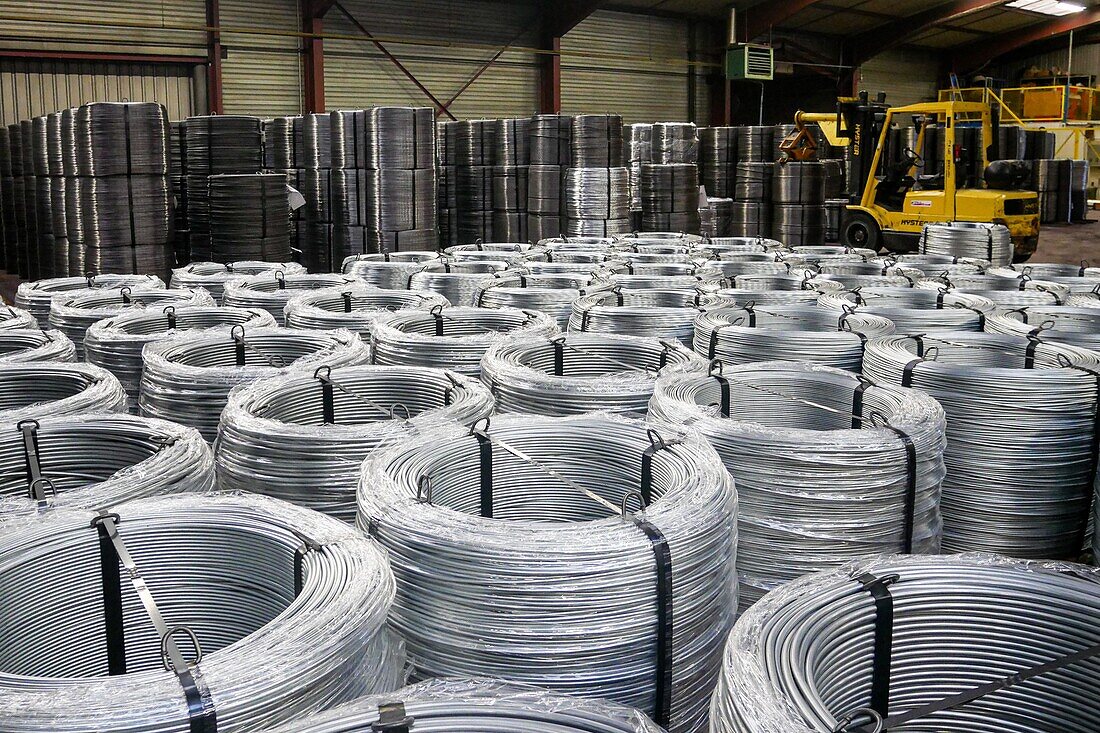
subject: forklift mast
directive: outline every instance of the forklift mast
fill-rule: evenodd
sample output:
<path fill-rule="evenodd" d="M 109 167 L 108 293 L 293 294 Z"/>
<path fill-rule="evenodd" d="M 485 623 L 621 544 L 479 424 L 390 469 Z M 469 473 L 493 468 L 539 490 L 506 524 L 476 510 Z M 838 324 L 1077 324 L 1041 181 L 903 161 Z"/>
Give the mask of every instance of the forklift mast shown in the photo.
<path fill-rule="evenodd" d="M 885 100 L 885 93 L 880 91 L 872 102 L 866 91 L 860 91 L 856 98 L 839 98 L 837 102 L 838 136 L 849 139 L 850 163 L 846 194 L 850 203 L 857 204 L 861 201 L 866 184 L 869 177 L 889 107 Z"/>

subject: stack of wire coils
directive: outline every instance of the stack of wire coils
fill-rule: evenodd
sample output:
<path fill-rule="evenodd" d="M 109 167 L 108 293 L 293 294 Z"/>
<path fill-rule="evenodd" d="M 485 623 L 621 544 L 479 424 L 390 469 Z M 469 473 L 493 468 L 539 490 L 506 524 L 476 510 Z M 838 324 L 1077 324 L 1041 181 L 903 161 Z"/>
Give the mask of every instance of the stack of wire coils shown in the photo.
<path fill-rule="evenodd" d="M 624 152 L 624 163 L 627 167 L 629 172 L 630 208 L 632 223 L 632 229 L 640 229 L 642 206 L 640 185 L 641 169 L 643 165 L 653 162 L 652 137 L 653 127 L 652 123 L 636 123 L 623 126 Z"/>
<path fill-rule="evenodd" d="M 693 342 L 695 317 L 705 308 L 723 305 L 727 302 L 715 294 L 688 286 L 676 288 L 663 288 L 617 289 L 586 294 L 573 302 L 568 331 L 611 333 L 676 340 L 689 347 Z"/>
<path fill-rule="evenodd" d="M 98 321 L 88 327 L 83 343 L 86 362 L 105 368 L 116 376 L 127 392 L 131 412 L 137 412 L 141 378 L 144 364 L 141 352 L 146 344 L 173 337 L 184 331 L 219 328 L 226 331 L 237 325 L 249 328 L 277 326 L 273 317 L 264 310 L 213 306 L 168 304 L 161 307 L 127 310 Z"/>
<path fill-rule="evenodd" d="M 36 327 L 28 328 L 4 328 L 0 323 L 0 363 L 23 363 L 47 361 L 52 362 L 76 362 L 75 346 L 69 338 L 58 330 L 43 330 Z"/>
<path fill-rule="evenodd" d="M 814 305 L 789 304 L 760 307 L 753 306 L 713 308 L 701 314 L 695 319 L 694 349 L 711 360 L 716 358 L 729 365 L 780 359 L 815 363 L 859 373 L 863 363 L 865 346 L 868 340 L 893 333 L 895 327 L 888 319 L 873 314 L 846 311 L 839 314 Z"/>
<path fill-rule="evenodd" d="M 949 332 L 934 335 L 872 339 L 867 345 L 863 368 L 870 379 L 919 388 L 939 400 L 948 417 L 947 473 L 941 502 L 945 552 L 985 551 L 1026 558 L 1075 558 L 1083 547 L 1096 470 L 1095 424 L 1099 359 L 1093 351 L 996 333 Z"/>
<path fill-rule="evenodd" d="M 439 244 L 444 247 L 458 243 L 458 219 L 455 159 L 457 145 L 455 136 L 457 121 L 436 121 L 437 218 L 440 237 Z"/>
<path fill-rule="evenodd" d="M 1032 189 L 1039 194 L 1039 213 L 1041 223 L 1069 222 L 1071 214 L 1070 186 L 1071 159 L 1038 159 L 1032 161 Z"/>
<path fill-rule="evenodd" d="M 385 289 L 407 289 L 410 276 L 421 269 L 424 262 L 441 261 L 441 254 L 435 251 L 424 250 L 420 251 L 408 251 L 389 253 L 360 254 L 345 258 L 340 269 L 343 274 L 355 277 L 370 285 Z"/>
<path fill-rule="evenodd" d="M 716 291 L 716 295 L 720 296 L 727 305 L 740 307 L 753 306 L 765 306 L 795 304 L 813 305 L 818 301 L 820 294 L 811 283 L 807 289 L 769 289 L 756 286 L 744 287 L 722 288 Z"/>
<path fill-rule="evenodd" d="M 198 429 L 207 441 L 213 442 L 217 434 L 218 421 L 231 389 L 237 385 L 286 372 L 312 372 L 321 365 L 335 367 L 367 363 L 369 349 L 357 335 L 345 330 L 316 331 L 266 327 L 248 329 L 238 325 L 229 330 L 221 329 L 189 332 L 148 344 L 142 353 L 145 363 L 140 389 L 140 407 L 143 415 L 163 418 Z"/>
<path fill-rule="evenodd" d="M 185 492 L 208 492 L 214 488 L 214 462 L 210 449 L 197 431 L 164 421 L 127 415 L 102 413 L 53 417 L 25 421 L 0 431 L 0 525 L 14 517 L 33 515 L 48 506 L 95 509 L 142 497 Z"/>
<path fill-rule="evenodd" d="M 169 286 L 174 289 L 203 288 L 220 304 L 222 302 L 225 283 L 231 279 L 268 272 L 280 271 L 284 274 L 304 274 L 305 269 L 297 263 L 281 263 L 254 261 L 240 261 L 227 263 L 198 262 L 173 270 Z"/>
<path fill-rule="evenodd" d="M 649 410 L 650 419 L 700 431 L 716 449 L 734 479 L 738 494 L 738 571 L 742 612 L 768 591 L 808 573 L 834 568 L 866 554 L 938 553 L 940 544 L 939 490 L 944 476 L 945 417 L 937 402 L 919 391 L 868 383 L 850 372 L 804 363 L 773 361 L 728 367 L 716 361 L 708 374 L 665 373 L 657 382 Z"/>
<path fill-rule="evenodd" d="M 476 379 L 440 369 L 404 366 L 360 366 L 318 369 L 314 374 L 294 373 L 259 380 L 234 391 L 222 415 L 216 449 L 220 489 L 262 493 L 322 512 L 351 524 L 356 519 L 356 492 L 361 464 L 376 448 L 402 440 L 441 423 L 471 424 L 492 414 L 495 405 L 488 389 Z"/>
<path fill-rule="evenodd" d="M 845 195 L 846 183 L 844 160 L 829 159 L 821 161 L 824 167 L 825 242 L 837 242 L 840 238 L 840 228 L 849 200 Z"/>
<path fill-rule="evenodd" d="M 5 726 L 13 731 L 38 731 L 47 717 L 52 730 L 92 730 L 109 720 L 117 733 L 160 733 L 205 727 L 209 730 L 261 729 L 322 707 L 393 689 L 404 681 L 404 656 L 385 624 L 395 593 L 394 577 L 380 548 L 347 525 L 290 504 L 258 496 L 181 494 L 128 501 L 102 510 L 59 510 L 4 533 L 0 545 L 0 584 L 8 609 L 21 609 L 17 617 L 1 622 L 0 695 L 15 707 L 5 713 Z M 115 577 L 106 597 L 99 554 L 122 557 L 134 585 Z M 48 600 L 60 615 L 46 624 L 42 605 Z"/>
<path fill-rule="evenodd" d="M 74 138 L 77 174 L 83 179 L 79 188 L 81 227 L 84 271 L 94 273 L 156 274 L 165 278 L 174 264 L 172 203 L 169 178 L 170 164 L 168 145 L 169 125 L 165 108 L 156 103 L 90 103 L 79 107 L 74 115 Z"/>
<path fill-rule="evenodd" d="M 82 212 L 82 190 L 88 178 L 82 175 L 78 164 L 76 108 L 68 108 L 60 112 L 60 126 L 62 165 L 62 172 L 65 179 L 65 190 L 64 207 L 66 236 L 69 249 L 67 275 L 72 276 L 80 276 L 86 274 L 85 259 L 84 222 Z M 186 206 L 185 198 L 181 192 L 177 197 L 176 212 L 173 217 L 173 222 L 181 231 L 186 232 L 185 221 L 181 227 L 179 211 Z M 174 234 L 173 243 L 174 251 L 179 252 L 181 239 L 183 241 L 183 254 L 186 258 L 185 235 Z M 182 261 L 177 254 L 176 261 Z"/>
<path fill-rule="evenodd" d="M 784 152 L 780 148 L 786 137 L 797 131 L 797 125 L 789 123 L 780 124 L 774 125 L 771 140 L 771 148 L 768 160 L 777 161 L 784 157 Z"/>
<path fill-rule="evenodd" d="M 621 116 L 616 115 L 578 115 L 572 120 L 571 167 L 567 170 L 563 186 L 564 210 L 563 233 L 569 236 L 611 236 L 631 231 L 629 171 L 623 164 L 623 129 Z"/>
<path fill-rule="evenodd" d="M 950 255 L 928 254 L 904 254 L 895 256 L 896 263 L 902 267 L 919 270 L 927 277 L 950 276 L 956 274 L 980 274 L 991 264 L 986 260 L 954 257 Z"/>
<path fill-rule="evenodd" d="M 49 320 L 50 326 L 66 334 L 75 345 L 78 358 L 85 359 L 83 341 L 88 327 L 100 320 L 130 309 L 162 308 L 167 305 L 180 306 L 186 305 L 215 306 L 213 300 L 205 290 L 198 290 L 139 288 L 122 287 L 118 289 L 103 288 L 68 292 L 55 296 L 51 305 Z"/>
<path fill-rule="evenodd" d="M 369 341 L 374 320 L 380 316 L 400 310 L 429 310 L 436 306 L 446 306 L 450 304 L 445 297 L 431 292 L 390 289 L 383 289 L 363 284 L 354 283 L 344 286 L 302 292 L 290 299 L 285 306 L 285 324 L 287 328 L 324 330 L 338 328 L 346 329 L 359 334 L 364 341 Z"/>
<path fill-rule="evenodd" d="M 67 261 L 63 270 L 57 271 L 55 261 L 55 245 L 53 233 L 53 224 L 49 167 L 49 150 L 47 116 L 41 115 L 31 119 L 32 138 L 31 143 L 31 156 L 32 168 L 35 178 L 34 205 L 38 236 L 37 247 L 39 266 L 39 278 L 46 278 L 67 273 Z M 65 259 L 67 260 L 67 243 L 62 243 L 66 246 Z"/>
<path fill-rule="evenodd" d="M 812 273 L 805 271 L 797 274 L 779 273 L 750 273 L 734 276 L 734 287 L 744 289 L 773 290 L 803 291 L 808 290 L 824 291 L 845 289 L 841 284 L 823 281 L 813 278 Z"/>
<path fill-rule="evenodd" d="M 494 135 L 494 161 L 492 191 L 493 235 L 497 241 L 528 241 L 527 227 L 530 154 L 530 118 L 496 119 Z"/>
<path fill-rule="evenodd" d="M 19 124 L 20 132 L 19 136 L 22 174 L 21 208 L 25 229 L 25 236 L 20 245 L 20 253 L 29 279 L 36 279 L 42 276 L 40 260 L 36 202 L 37 182 L 34 163 L 34 145 L 33 122 L 29 120 L 22 120 Z"/>
<path fill-rule="evenodd" d="M 479 376 L 481 360 L 488 348 L 504 337 L 534 336 L 547 338 L 557 335 L 560 331 L 555 321 L 544 313 L 507 307 L 497 309 L 454 306 L 450 307 L 433 307 L 429 312 L 406 310 L 379 317 L 372 326 L 371 359 L 375 364 L 423 366 L 448 369 L 471 376 Z"/>
<path fill-rule="evenodd" d="M 926 289 L 903 287 L 864 287 L 857 290 L 825 293 L 818 298 L 818 305 L 838 313 L 850 310 L 877 315 L 888 319 L 895 325 L 895 334 L 916 335 L 949 331 L 982 331 L 997 307 L 993 302 L 979 295 L 955 292 L 938 292 Z"/>
<path fill-rule="evenodd" d="M 397 699 L 407 718 L 440 733 L 468 733 L 472 726 L 481 731 L 508 731 L 512 733 L 544 733 L 551 729 L 559 733 L 662 733 L 660 729 L 641 712 L 605 701 L 563 695 L 524 685 L 516 685 L 495 680 L 450 678 L 425 681 L 385 695 L 363 698 L 327 711 L 301 718 L 270 733 L 370 733 L 387 724 L 389 706 Z"/>
<path fill-rule="evenodd" d="M 305 200 L 304 205 L 294 211 L 293 216 L 296 226 L 294 233 L 294 248 L 298 250 L 305 266 L 312 272 L 332 272 L 339 266 L 339 259 L 334 259 L 332 249 L 331 181 L 332 165 L 331 115 L 314 113 L 293 118 L 294 134 L 291 140 L 293 153 L 288 162 L 294 163 L 295 186 Z"/>
<path fill-rule="evenodd" d="M 698 249 L 711 255 L 721 255 L 725 253 L 754 252 L 767 252 L 777 250 L 783 247 L 782 243 L 776 240 L 759 236 L 732 236 L 727 236 L 710 238 L 706 241 L 699 244 Z"/>
<path fill-rule="evenodd" d="M 734 170 L 731 196 L 734 200 L 731 236 L 771 236 L 771 181 L 774 158 L 771 154 L 773 128 L 768 126 L 747 126 L 737 128 L 737 163 Z"/>
<path fill-rule="evenodd" d="M 789 246 L 822 244 L 825 240 L 825 165 L 819 161 L 791 161 L 774 166 L 772 177 L 772 205 L 771 234 Z"/>
<path fill-rule="evenodd" d="M 476 306 L 479 292 L 495 279 L 496 275 L 507 270 L 510 266 L 509 261 L 497 259 L 475 259 L 463 261 L 443 260 L 424 264 L 408 278 L 407 286 L 409 290 L 431 292 L 441 295 L 453 305 L 459 306 Z"/>
<path fill-rule="evenodd" d="M 86 363 L 37 362 L 26 364 L 0 364 L 0 423 L 15 425 L 23 420 L 37 419 L 50 416 L 116 412 L 125 412 L 127 408 L 126 394 L 116 377 L 105 370 Z"/>
<path fill-rule="evenodd" d="M 738 128 L 730 127 L 712 127 L 699 129 L 699 162 L 701 182 L 709 196 L 724 198 L 732 198 L 734 193 L 735 169 L 737 161 L 737 150 Z"/>
<path fill-rule="evenodd" d="M 1071 222 L 1087 222 L 1088 202 L 1087 190 L 1089 185 L 1089 161 L 1075 159 L 1070 161 L 1069 172 L 1069 189 L 1070 205 L 1069 218 Z"/>
<path fill-rule="evenodd" d="M 567 327 L 574 300 L 587 292 L 608 287 L 603 281 L 599 273 L 593 272 L 540 273 L 534 274 L 522 270 L 516 271 L 509 270 L 498 277 L 488 280 L 474 296 L 473 305 L 485 308 L 513 307 L 540 311 L 554 318 L 563 330 Z"/>
<path fill-rule="evenodd" d="M 48 327 L 50 310 L 53 298 L 58 294 L 72 291 L 98 288 L 115 289 L 126 287 L 143 290 L 147 289 L 164 288 L 164 283 L 159 277 L 151 275 L 107 275 L 90 275 L 86 277 L 64 277 L 20 283 L 16 291 L 15 305 L 33 315 L 40 327 L 44 328 Z"/>
<path fill-rule="evenodd" d="M 253 174 L 221 174 L 208 177 L 209 220 L 210 224 L 210 261 L 223 263 L 241 260 L 255 260 L 275 262 L 291 261 L 291 212 L 285 173 L 258 173 Z"/>
<path fill-rule="evenodd" d="M 770 731 L 909 730 L 1029 733 L 1038 729 L 1087 733 L 1100 712 L 1100 666 L 1089 655 L 1100 641 L 1100 631 L 1092 621 L 1100 611 L 1097 571 L 1080 566 L 1027 564 L 993 556 L 879 557 L 852 562 L 840 570 L 809 575 L 771 593 L 740 617 L 728 641 L 710 718 L 713 733 L 764 733 Z M 888 602 L 890 625 L 883 625 Z M 894 670 L 886 687 L 887 667 Z"/>
<path fill-rule="evenodd" d="M 49 209 L 47 213 L 51 221 L 51 234 L 53 241 L 53 274 L 58 277 L 68 275 L 70 271 L 66 207 L 66 192 L 67 180 L 65 170 L 65 152 L 62 133 L 62 112 L 53 112 L 46 116 L 47 170 L 49 181 Z M 170 160 L 168 170 L 172 170 Z M 171 187 L 171 176 L 168 181 Z"/>
<path fill-rule="evenodd" d="M 651 141 L 653 161 L 659 163 L 697 163 L 699 143 L 697 127 L 694 123 L 686 122 L 659 122 L 653 124 L 652 129 Z"/>
<path fill-rule="evenodd" d="M 183 140 L 182 121 L 172 121 L 169 126 L 170 188 L 175 205 L 173 211 L 174 230 L 173 235 L 173 245 L 176 263 L 188 262 L 188 252 L 186 238 L 187 227 L 186 212 L 184 146 Z M 71 111 L 65 110 L 60 113 L 61 119 L 60 123 L 63 164 L 63 173 L 66 178 L 66 190 L 71 186 L 75 170 L 68 161 L 68 150 L 73 145 L 73 132 Z M 70 254 L 70 275 L 75 266 Z M 67 191 L 66 196 L 66 207 L 69 200 Z M 67 121 L 65 113 L 70 114 Z M 76 249 L 71 247 L 70 252 Z"/>
<path fill-rule="evenodd" d="M 494 120 L 466 120 L 455 123 L 455 193 L 458 212 L 458 230 L 457 243 L 468 243 L 476 240 L 493 241 L 492 218 L 492 185 L 496 128 Z"/>
<path fill-rule="evenodd" d="M 1100 350 L 1100 309 L 1066 306 L 1031 306 L 1000 312 L 989 317 L 985 323 L 985 331 L 992 333 L 1004 333 L 1046 342 L 1065 343 L 1093 350 Z"/>
<path fill-rule="evenodd" d="M 1000 124 L 997 129 L 998 145 L 998 160 L 1021 160 L 1027 157 L 1026 150 L 1027 130 L 1019 125 Z"/>
<path fill-rule="evenodd" d="M 597 412 L 625 414 L 643 418 L 658 375 L 670 371 L 701 372 L 704 366 L 703 359 L 679 343 L 652 338 L 607 334 L 568 333 L 548 339 L 542 338 L 517 339 L 499 343 L 488 351 L 482 361 L 481 378 L 491 389 L 499 412 L 508 412 L 560 416 Z"/>
<path fill-rule="evenodd" d="M 642 208 L 642 231 L 674 231 L 697 233 L 699 228 L 698 166 L 694 163 L 642 163 L 639 184 L 639 192 Z"/>
<path fill-rule="evenodd" d="M 565 171 L 570 166 L 572 126 L 572 116 L 556 114 L 539 114 L 530 119 L 530 167 L 528 177 L 528 221 L 527 226 L 528 238 L 533 241 L 560 236 L 562 229 L 562 187 Z"/>
<path fill-rule="evenodd" d="M 289 299 L 300 292 L 347 285 L 358 282 L 356 278 L 338 274 L 316 274 L 294 273 L 288 274 L 280 270 L 260 273 L 256 275 L 233 278 L 225 283 L 222 300 L 223 305 L 241 308 L 257 308 L 265 310 L 271 314 L 279 325 L 283 325 L 285 321 L 284 309 Z"/>
<path fill-rule="evenodd" d="M 8 157 L 11 169 L 11 181 L 5 181 L 5 191 L 11 191 L 5 195 L 5 203 L 12 212 L 11 233 L 5 232 L 5 257 L 6 269 L 10 272 L 17 273 L 23 279 L 29 279 L 27 243 L 28 234 L 25 207 L 25 183 L 23 171 L 22 130 L 20 123 L 8 124 L 7 146 L 9 153 Z"/>
<path fill-rule="evenodd" d="M 1055 133 L 1044 129 L 1037 129 L 1027 128 L 1026 132 L 1026 156 L 1022 156 L 1034 161 L 1049 159 L 1053 159 L 1055 155 L 1057 142 Z"/>
<path fill-rule="evenodd" d="M 707 197 L 707 202 L 705 207 L 698 210 L 700 222 L 700 233 L 707 237 L 725 237 L 732 231 L 733 203 L 732 198 Z"/>
<path fill-rule="evenodd" d="M 10 274 L 18 274 L 17 259 L 17 234 L 15 204 L 15 186 L 12 167 L 12 152 L 8 127 L 0 124 L 0 263 Z"/>
<path fill-rule="evenodd" d="M 586 696 L 604 697 L 642 710 L 672 733 L 703 730 L 719 662 L 722 639 L 735 617 L 736 502 L 733 484 L 715 451 L 702 440 L 678 429 L 603 415 L 561 418 L 534 416 L 496 417 L 471 429 L 448 427 L 418 435 L 400 446 L 376 452 L 363 466 L 357 523 L 387 549 L 399 585 L 391 622 L 406 641 L 411 663 L 421 676 L 478 675 L 504 678 Z M 578 590 L 582 588 L 586 612 L 577 614 Z M 537 593 L 529 580 L 538 575 Z"/>
<path fill-rule="evenodd" d="M 262 122 L 259 118 L 240 115 L 193 116 L 184 120 L 182 126 L 184 147 L 183 151 L 186 169 L 185 186 L 187 205 L 188 239 L 191 261 L 210 261 L 210 216 L 209 177 L 218 174 L 252 174 L 261 172 L 263 168 Z"/>
<path fill-rule="evenodd" d="M 285 183 L 301 193 L 303 189 L 301 164 L 304 157 L 303 145 L 302 116 L 289 116 L 264 120 L 262 124 L 264 147 L 264 170 L 269 173 L 276 173 L 284 177 Z M 288 230 L 289 246 L 302 250 L 297 246 L 299 225 L 303 207 L 298 207 L 288 213 Z M 309 261 L 303 250 L 301 256 L 302 261 Z"/>
<path fill-rule="evenodd" d="M 940 224 L 928 224 L 923 227 L 919 242 L 920 253 L 944 255 L 956 258 L 968 258 L 986 260 L 993 264 L 1002 266 L 1011 264 L 1014 251 L 1010 233 L 1007 227 L 1001 224 L 966 222 L 948 222 Z"/>
<path fill-rule="evenodd" d="M 772 161 L 776 159 L 773 153 L 773 137 L 774 128 L 770 126 L 743 126 L 737 128 L 737 159 L 741 161 Z"/>

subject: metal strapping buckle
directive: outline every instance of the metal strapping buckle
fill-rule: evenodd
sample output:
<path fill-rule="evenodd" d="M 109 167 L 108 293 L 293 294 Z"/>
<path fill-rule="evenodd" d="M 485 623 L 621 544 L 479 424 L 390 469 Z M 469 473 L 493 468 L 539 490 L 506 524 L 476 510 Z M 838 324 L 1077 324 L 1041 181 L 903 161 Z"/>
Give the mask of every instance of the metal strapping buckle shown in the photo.
<path fill-rule="evenodd" d="M 629 512 L 629 502 L 632 497 L 637 497 L 639 507 L 638 511 L 643 511 L 647 508 L 643 496 L 640 491 L 632 489 L 626 492 L 622 499 L 620 507 L 621 514 L 624 518 L 633 512 Z"/>
<path fill-rule="evenodd" d="M 862 715 L 868 717 L 875 728 L 867 733 L 881 733 L 882 729 L 883 719 L 882 715 L 873 709 L 868 707 L 859 707 L 841 716 L 837 719 L 837 723 L 832 730 L 832 733 L 844 733 L 855 720 Z"/>
<path fill-rule="evenodd" d="M 417 483 L 416 502 L 424 504 L 432 505 L 432 486 L 430 476 L 424 475 L 418 479 Z"/>
<path fill-rule="evenodd" d="M 169 658 L 169 654 L 168 645 L 171 637 L 180 632 L 186 634 L 192 643 L 196 653 L 196 658 L 191 662 L 186 664 L 189 668 L 200 663 L 203 657 L 201 646 L 197 636 L 193 630 L 187 626 L 179 625 L 168 629 L 162 636 L 160 642 L 160 651 L 163 665 L 165 670 L 178 672 L 183 670 L 175 670 Z"/>

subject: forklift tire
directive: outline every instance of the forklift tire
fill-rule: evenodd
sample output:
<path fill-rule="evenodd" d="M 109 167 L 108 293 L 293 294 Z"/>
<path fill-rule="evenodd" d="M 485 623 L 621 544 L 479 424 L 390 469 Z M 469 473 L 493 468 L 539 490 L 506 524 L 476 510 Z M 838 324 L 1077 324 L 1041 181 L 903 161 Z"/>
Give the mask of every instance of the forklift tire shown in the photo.
<path fill-rule="evenodd" d="M 881 247 L 882 238 L 880 229 L 874 218 L 863 212 L 854 211 L 847 214 L 842 228 L 840 240 L 844 246 L 866 248 L 878 251 Z"/>

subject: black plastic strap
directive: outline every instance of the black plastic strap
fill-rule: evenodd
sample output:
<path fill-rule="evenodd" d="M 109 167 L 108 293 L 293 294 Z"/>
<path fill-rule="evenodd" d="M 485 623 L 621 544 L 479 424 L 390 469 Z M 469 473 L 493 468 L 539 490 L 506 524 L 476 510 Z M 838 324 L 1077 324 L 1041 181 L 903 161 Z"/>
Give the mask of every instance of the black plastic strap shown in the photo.
<path fill-rule="evenodd" d="M 643 503 L 646 507 L 651 503 L 652 495 L 652 459 L 656 453 L 678 443 L 680 441 L 666 441 L 651 427 L 647 432 L 650 444 L 642 453 L 641 462 L 641 475 L 640 490 Z"/>
<path fill-rule="evenodd" d="M 415 719 L 408 716 L 403 703 L 395 702 L 378 705 L 379 716 L 377 721 L 371 724 L 370 730 L 374 733 L 408 733 Z"/>
<path fill-rule="evenodd" d="M 554 350 L 554 376 L 562 376 L 564 372 L 564 336 L 552 340 L 551 344 Z"/>
<path fill-rule="evenodd" d="M 1027 335 L 1028 343 L 1025 349 L 1024 369 L 1034 369 L 1035 363 L 1035 357 L 1038 346 L 1042 344 L 1041 340 L 1033 331 Z"/>
<path fill-rule="evenodd" d="M 713 360 L 716 356 L 716 351 L 718 343 L 720 326 L 716 326 L 711 332 L 709 339 L 707 353 L 707 358 Z"/>
<path fill-rule="evenodd" d="M 35 420 L 21 420 L 17 425 L 17 429 L 22 433 L 27 481 L 32 494 L 42 478 L 37 433 L 40 424 Z"/>
<path fill-rule="evenodd" d="M 120 560 L 104 523 L 96 523 L 99 540 L 102 591 L 107 652 L 108 675 L 113 676 L 127 674 L 125 647 L 124 621 L 121 588 Z"/>
<path fill-rule="evenodd" d="M 657 630 L 656 641 L 655 694 L 653 720 L 658 726 L 665 728 L 669 725 L 671 710 L 673 653 L 673 626 L 672 561 L 671 552 L 666 538 L 658 528 L 648 521 L 635 515 L 626 515 L 644 534 L 650 542 L 655 561 L 656 573 Z"/>
<path fill-rule="evenodd" d="M 239 330 L 234 329 L 232 333 L 232 337 L 235 343 L 235 360 L 236 366 L 246 366 L 246 345 L 244 336 L 243 328 Z"/>
<path fill-rule="evenodd" d="M 858 384 L 854 390 L 852 406 L 852 429 L 862 429 L 862 419 L 863 399 L 864 393 L 868 387 L 873 386 L 868 380 L 862 377 L 858 377 Z"/>
<path fill-rule="evenodd" d="M 305 537 L 300 538 L 304 541 L 295 550 L 293 558 L 294 589 L 295 597 L 300 595 L 304 586 L 304 563 L 306 555 L 311 551 L 321 549 L 321 545 L 314 541 Z"/>
<path fill-rule="evenodd" d="M 437 307 L 431 310 L 430 312 L 434 319 L 435 325 L 434 335 L 439 336 L 444 336 L 444 321 L 441 308 Z"/>
<path fill-rule="evenodd" d="M 917 357 L 904 365 L 902 375 L 902 387 L 911 387 L 913 382 L 915 368 L 921 363 L 925 361 L 922 357 Z"/>
<path fill-rule="evenodd" d="M 588 330 L 590 319 L 590 309 L 585 309 L 581 314 L 580 331 L 584 332 Z"/>
<path fill-rule="evenodd" d="M 972 307 L 968 306 L 963 306 L 966 308 L 974 312 L 978 317 L 978 321 L 979 331 L 984 331 L 985 327 L 986 319 L 985 313 L 977 308 Z"/>
<path fill-rule="evenodd" d="M 178 679 L 184 691 L 188 709 L 189 727 L 189 733 L 217 733 L 218 729 L 216 712 L 208 689 L 196 667 L 177 671 Z"/>
<path fill-rule="evenodd" d="M 492 442 L 485 431 L 488 427 L 488 420 L 484 420 L 485 430 L 479 429 L 476 424 L 471 430 L 471 434 L 478 440 L 480 471 L 480 513 L 483 518 L 493 518 L 493 455 Z"/>
<path fill-rule="evenodd" d="M 903 444 L 906 457 L 906 485 L 904 505 L 904 535 L 902 552 L 910 555 L 913 551 L 914 521 L 915 513 L 917 474 L 917 457 L 915 443 L 907 433 L 896 427 L 889 425 L 883 426 L 897 435 Z"/>
<path fill-rule="evenodd" d="M 334 393 L 332 380 L 326 377 L 321 379 L 323 423 L 327 424 L 336 424 L 335 418 Z"/>
<path fill-rule="evenodd" d="M 891 679 L 893 628 L 894 613 L 892 596 L 888 587 L 899 578 L 895 575 L 885 576 L 881 578 L 865 573 L 856 578 L 871 595 L 875 603 L 874 642 L 870 707 L 883 717 L 888 716 Z"/>
<path fill-rule="evenodd" d="M 729 380 L 720 374 L 712 374 L 713 378 L 718 382 L 720 393 L 720 402 L 719 407 L 722 417 L 730 418 L 731 397 Z"/>
<path fill-rule="evenodd" d="M 352 295 L 350 291 L 345 291 L 341 293 L 341 295 L 343 300 L 345 313 L 352 313 Z"/>
<path fill-rule="evenodd" d="M 1087 533 L 1093 498 L 1093 485 L 1097 471 L 1100 470 L 1100 372 L 1078 365 L 1069 365 L 1069 367 L 1086 373 L 1093 376 L 1096 381 L 1097 391 L 1091 445 L 1090 466 L 1088 475 L 1090 480 L 1085 484 L 1084 497 L 1084 503 L 1085 515 L 1081 520 L 1077 542 L 1075 546 L 1080 547 L 1084 542 Z"/>
<path fill-rule="evenodd" d="M 174 306 L 170 305 L 165 307 L 163 311 L 166 315 L 168 328 L 170 330 L 175 330 L 177 326 L 177 319 Z"/>
<path fill-rule="evenodd" d="M 140 274 L 142 271 L 139 266 L 136 247 L 137 243 L 134 200 L 132 166 L 132 147 L 131 142 L 129 104 L 123 104 L 124 135 L 125 147 L 127 193 L 128 201 L 128 213 L 130 237 L 130 247 L 132 270 L 133 274 Z"/>

